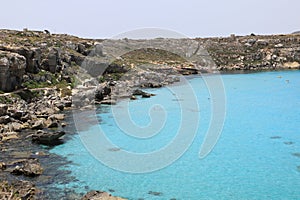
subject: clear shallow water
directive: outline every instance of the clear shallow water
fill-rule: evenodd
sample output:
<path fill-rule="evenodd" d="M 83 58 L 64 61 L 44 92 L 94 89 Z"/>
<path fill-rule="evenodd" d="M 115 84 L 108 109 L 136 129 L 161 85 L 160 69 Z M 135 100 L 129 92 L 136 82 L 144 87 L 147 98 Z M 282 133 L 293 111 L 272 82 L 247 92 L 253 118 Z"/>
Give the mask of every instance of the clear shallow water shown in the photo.
<path fill-rule="evenodd" d="M 269 72 L 249 74 L 222 75 L 227 99 L 226 109 L 227 114 L 222 134 L 217 144 L 211 153 L 204 159 L 199 159 L 199 150 L 209 125 L 211 109 L 210 96 L 205 84 L 201 78 L 193 78 L 188 81 L 193 87 L 199 103 L 199 108 L 192 109 L 183 112 L 197 113 L 200 117 L 199 128 L 194 141 L 182 157 L 171 165 L 158 171 L 144 174 L 135 174 L 120 172 L 103 165 L 88 152 L 77 135 L 63 145 L 56 147 L 50 151 L 66 157 L 74 163 L 66 167 L 79 181 L 55 186 L 65 188 L 76 188 L 78 192 L 85 192 L 92 189 L 107 191 L 111 190 L 112 194 L 132 199 L 223 199 L 300 199 L 300 172 L 297 167 L 300 166 L 300 158 L 292 154 L 300 151 L 300 71 L 286 71 L 284 72 Z M 164 126 L 158 134 L 148 139 L 135 139 L 124 134 L 122 129 L 117 127 L 111 107 L 102 107 L 97 114 L 102 129 L 113 143 L 129 151 L 146 153 L 162 148 L 175 137 L 181 120 L 180 101 L 189 101 L 188 97 L 177 100 L 167 87 L 149 91 L 158 95 L 149 99 L 144 99 L 129 102 L 129 110 L 132 120 L 140 126 L 147 126 L 151 121 L 147 111 L 154 105 L 159 104 L 165 109 L 166 119 Z M 98 125 L 94 125 L 81 132 L 81 136 L 95 132 Z M 123 110 L 122 103 L 114 106 L 113 111 Z M 159 192 L 160 196 L 152 195 L 150 191 Z M 182 86 L 178 85 L 173 87 L 179 88 Z"/>

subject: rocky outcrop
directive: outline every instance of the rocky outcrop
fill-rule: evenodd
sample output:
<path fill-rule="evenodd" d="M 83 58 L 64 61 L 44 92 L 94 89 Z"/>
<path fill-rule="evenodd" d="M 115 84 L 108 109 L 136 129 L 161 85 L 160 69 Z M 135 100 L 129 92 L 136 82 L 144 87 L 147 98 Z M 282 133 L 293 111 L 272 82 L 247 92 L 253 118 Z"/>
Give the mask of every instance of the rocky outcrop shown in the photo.
<path fill-rule="evenodd" d="M 243 70 L 265 70 L 288 69 L 299 69 L 300 57 L 300 35 L 282 35 L 258 36 L 254 35 L 246 36 L 238 36 L 232 35 L 231 37 L 225 38 L 217 38 L 197 39 L 208 51 L 213 60 L 216 65 L 218 70 L 222 71 Z"/>
<path fill-rule="evenodd" d="M 33 73 L 37 73 L 40 69 L 41 53 L 42 53 L 40 48 L 32 47 L 25 47 L 21 45 L 22 46 L 0 46 L 0 50 L 8 52 L 11 52 L 16 53 L 25 57 L 26 59 L 26 72 Z M 14 45 L 16 44 L 11 44 Z"/>
<path fill-rule="evenodd" d="M 25 57 L 20 55 L 16 53 L 14 53 L 3 51 L 0 50 L 0 90 L 5 91 L 12 91 L 21 87 L 23 76 L 25 73 L 26 65 L 26 61 Z"/>

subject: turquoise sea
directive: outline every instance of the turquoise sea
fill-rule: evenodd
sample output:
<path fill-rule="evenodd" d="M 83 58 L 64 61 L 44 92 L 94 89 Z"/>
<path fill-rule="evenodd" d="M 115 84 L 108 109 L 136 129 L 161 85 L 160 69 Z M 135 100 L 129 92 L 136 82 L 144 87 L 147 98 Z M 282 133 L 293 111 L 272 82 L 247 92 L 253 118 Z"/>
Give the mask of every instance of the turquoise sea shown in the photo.
<path fill-rule="evenodd" d="M 280 71 L 276 72 L 265 72 L 245 74 L 227 74 L 221 75 L 225 90 L 226 98 L 226 116 L 222 132 L 217 143 L 211 152 L 205 158 L 199 159 L 199 151 L 211 123 L 212 103 L 212 97 L 202 76 L 188 77 L 189 86 L 193 89 L 193 93 L 186 94 L 187 90 L 180 84 L 158 89 L 150 89 L 146 91 L 157 95 L 147 99 L 141 99 L 134 101 L 123 101 L 116 105 L 98 107 L 95 115 L 82 114 L 82 124 L 86 123 L 89 118 L 97 117 L 98 123 L 89 125 L 88 124 L 64 144 L 53 148 L 51 152 L 65 157 L 72 162 L 63 168 L 71 171 L 71 175 L 76 177 L 77 181 L 55 185 L 61 188 L 71 188 L 83 193 L 92 190 L 100 190 L 107 191 L 115 195 L 130 199 L 147 199 L 154 200 L 179 199 L 190 200 L 211 199 L 215 200 L 226 199 L 236 200 L 289 199 L 300 199 L 300 71 Z M 156 171 L 141 173 L 122 172 L 116 168 L 112 169 L 107 162 L 102 163 L 100 158 L 104 155 L 109 155 L 108 160 L 119 159 L 113 155 L 123 151 L 145 154 L 145 160 L 147 153 L 158 152 L 177 138 L 177 133 L 181 126 L 187 126 L 185 130 L 188 138 L 193 134 L 192 125 L 198 124 L 194 139 L 180 158 Z M 143 161 L 132 163 L 130 158 L 124 157 L 120 163 L 120 168 L 129 170 L 141 165 L 147 171 L 147 165 Z M 172 152 L 161 155 L 158 160 L 147 161 L 150 166 L 172 158 Z M 105 143 L 97 138 L 100 130 L 111 143 L 116 144 L 115 148 L 106 148 Z M 93 138 L 88 147 L 83 144 L 84 136 Z M 185 141 L 182 139 L 176 142 L 178 149 L 185 145 Z M 89 149 L 98 149 L 100 157 L 92 155 Z M 191 104 L 191 98 L 196 98 L 197 105 Z M 187 101 L 187 107 L 181 105 Z M 135 130 L 132 126 L 141 128 Z"/>

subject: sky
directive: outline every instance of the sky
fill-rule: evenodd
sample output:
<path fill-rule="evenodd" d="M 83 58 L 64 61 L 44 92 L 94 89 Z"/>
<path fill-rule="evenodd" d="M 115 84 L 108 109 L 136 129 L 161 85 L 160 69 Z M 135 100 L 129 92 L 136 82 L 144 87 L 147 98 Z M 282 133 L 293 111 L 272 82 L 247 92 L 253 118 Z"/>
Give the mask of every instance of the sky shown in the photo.
<path fill-rule="evenodd" d="M 0 29 L 12 29 L 21 30 L 25 28 L 32 30 L 48 30 L 52 33 L 64 33 L 86 38 L 112 38 L 122 33 L 138 29 L 147 28 L 154 28 L 162 30 L 168 30 L 179 33 L 188 37 L 210 37 L 229 36 L 230 34 L 243 35 L 248 35 L 252 33 L 259 34 L 281 34 L 290 33 L 300 30 L 300 0 L 150 0 L 86 0 L 82 1 L 72 0 L 29 0 L 23 1 L 17 0 L 1 1 L 0 24 Z"/>

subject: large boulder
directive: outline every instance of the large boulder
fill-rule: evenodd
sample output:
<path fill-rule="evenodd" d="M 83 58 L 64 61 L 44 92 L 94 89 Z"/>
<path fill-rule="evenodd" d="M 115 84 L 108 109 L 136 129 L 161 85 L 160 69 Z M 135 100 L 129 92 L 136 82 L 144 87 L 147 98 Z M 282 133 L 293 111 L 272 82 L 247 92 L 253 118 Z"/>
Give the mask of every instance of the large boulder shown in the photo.
<path fill-rule="evenodd" d="M 0 50 L 0 90 L 7 92 L 13 91 L 21 86 L 23 75 L 25 74 L 26 64 L 26 58 L 16 53 L 9 52 L 3 51 Z"/>

